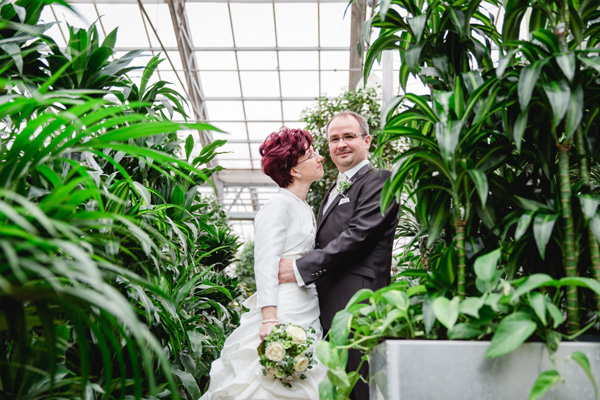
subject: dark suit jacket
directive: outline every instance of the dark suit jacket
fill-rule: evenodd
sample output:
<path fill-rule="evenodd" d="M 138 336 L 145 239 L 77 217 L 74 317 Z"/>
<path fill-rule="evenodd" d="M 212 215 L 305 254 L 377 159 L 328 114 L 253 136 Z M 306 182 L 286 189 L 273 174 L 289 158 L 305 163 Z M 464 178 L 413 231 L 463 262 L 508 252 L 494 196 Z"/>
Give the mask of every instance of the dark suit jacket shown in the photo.
<path fill-rule="evenodd" d="M 396 202 L 390 205 L 383 216 L 380 210 L 380 198 L 383 185 L 387 178 L 392 174 L 388 171 L 380 171 L 368 164 L 359 170 L 351 179 L 352 185 L 344 194 L 349 201 L 339 205 L 344 196 L 338 195 L 323 214 L 323 206 L 328 197 L 329 191 L 319 211 L 315 250 L 303 257 L 296 260 L 296 265 L 301 276 L 306 284 L 316 282 L 319 298 L 322 325 L 325 330 L 329 330 L 333 318 L 336 312 L 344 308 L 352 295 L 362 288 L 375 290 L 390 284 L 392 249 L 399 207 Z"/>

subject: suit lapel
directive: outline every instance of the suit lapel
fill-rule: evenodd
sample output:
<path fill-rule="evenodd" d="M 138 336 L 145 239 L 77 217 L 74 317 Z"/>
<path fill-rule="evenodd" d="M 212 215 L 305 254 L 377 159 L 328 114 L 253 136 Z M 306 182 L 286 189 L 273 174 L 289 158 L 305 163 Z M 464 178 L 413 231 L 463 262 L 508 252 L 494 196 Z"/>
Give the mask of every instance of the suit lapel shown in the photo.
<path fill-rule="evenodd" d="M 317 229 L 317 234 L 327 217 L 338 204 L 343 195 L 338 194 L 334 199 L 331 204 L 323 214 L 323 208 L 326 200 L 322 202 L 319 212 L 318 224 Z M 355 187 L 354 184 L 364 177 L 370 170 L 374 168 L 371 164 L 367 164 L 356 173 L 350 180 L 352 186 L 348 190 L 346 194 L 349 198 L 350 192 Z M 328 199 L 329 195 L 333 189 L 334 185 L 329 190 L 326 195 L 325 199 Z"/>

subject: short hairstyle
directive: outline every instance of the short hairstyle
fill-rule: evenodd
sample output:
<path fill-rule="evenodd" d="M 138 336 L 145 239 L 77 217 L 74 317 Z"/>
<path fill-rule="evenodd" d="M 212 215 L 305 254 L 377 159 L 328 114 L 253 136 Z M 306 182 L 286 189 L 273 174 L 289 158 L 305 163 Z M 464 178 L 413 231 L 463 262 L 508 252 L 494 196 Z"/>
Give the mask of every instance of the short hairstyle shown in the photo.
<path fill-rule="evenodd" d="M 259 149 L 260 154 L 262 158 L 261 161 L 263 172 L 270 177 L 282 188 L 286 188 L 293 182 L 293 178 L 290 172 L 292 167 L 296 165 L 300 157 L 306 153 L 308 148 L 312 145 L 313 139 L 308 131 L 299 129 L 290 129 L 284 126 L 276 132 L 271 133 L 265 140 Z"/>
<path fill-rule="evenodd" d="M 326 126 L 326 136 L 328 136 L 328 130 L 330 125 L 333 120 L 339 117 L 343 117 L 347 118 L 351 117 L 356 119 L 359 123 L 361 134 L 366 136 L 370 134 L 369 126 L 365 118 L 361 115 L 353 111 L 343 111 L 336 114 L 329 120 Z"/>

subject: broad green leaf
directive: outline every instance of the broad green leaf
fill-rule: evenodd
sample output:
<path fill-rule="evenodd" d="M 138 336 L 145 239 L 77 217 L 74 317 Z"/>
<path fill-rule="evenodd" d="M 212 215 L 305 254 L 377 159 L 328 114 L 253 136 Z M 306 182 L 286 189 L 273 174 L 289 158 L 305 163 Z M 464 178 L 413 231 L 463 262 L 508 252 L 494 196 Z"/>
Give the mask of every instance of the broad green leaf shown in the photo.
<path fill-rule="evenodd" d="M 480 198 L 482 206 L 485 206 L 489 190 L 488 185 L 488 181 L 486 176 L 484 172 L 478 169 L 469 169 L 468 172 L 476 188 Z"/>
<path fill-rule="evenodd" d="M 570 286 L 574 286 L 583 287 L 591 290 L 600 296 L 600 281 L 593 278 L 581 277 L 566 277 L 560 279 L 557 281 L 548 282 L 553 286 L 557 287 Z"/>
<path fill-rule="evenodd" d="M 479 311 L 484 304 L 485 299 L 482 297 L 468 297 L 463 300 L 460 304 L 459 311 L 463 314 L 472 316 L 479 319 Z"/>
<path fill-rule="evenodd" d="M 429 247 L 433 245 L 438 238 L 442 231 L 449 215 L 449 211 L 444 207 L 436 207 L 433 213 L 429 216 L 428 223 L 428 235 L 427 246 Z"/>
<path fill-rule="evenodd" d="M 474 270 L 477 276 L 476 283 L 477 288 L 482 294 L 489 290 L 493 289 L 498 278 L 497 268 L 499 259 L 501 254 L 501 249 L 497 249 L 479 257 L 475 260 L 474 266 Z"/>
<path fill-rule="evenodd" d="M 459 304 L 460 300 L 457 296 L 450 300 L 444 297 L 437 297 L 433 302 L 433 310 L 436 317 L 447 329 L 450 329 L 454 326 L 458 319 L 459 313 Z"/>
<path fill-rule="evenodd" d="M 555 54 L 560 53 L 560 45 L 557 36 L 552 32 L 546 29 L 541 29 L 531 33 L 532 38 L 540 42 L 545 46 L 549 53 Z"/>
<path fill-rule="evenodd" d="M 523 282 L 519 284 L 512 296 L 511 302 L 516 302 L 520 296 L 531 291 L 535 289 L 543 286 L 549 282 L 553 282 L 554 281 L 549 275 L 545 274 L 533 274 L 526 278 Z"/>
<path fill-rule="evenodd" d="M 503 76 L 506 69 L 511 62 L 518 49 L 513 49 L 509 51 L 499 60 L 498 65 L 496 68 L 496 76 L 499 80 Z"/>
<path fill-rule="evenodd" d="M 516 349 L 530 337 L 536 329 L 536 325 L 526 313 L 522 312 L 516 312 L 503 319 L 498 326 L 496 331 L 486 352 L 485 357 L 498 357 L 509 353 Z"/>
<path fill-rule="evenodd" d="M 537 214 L 534 219 L 533 225 L 533 229 L 535 241 L 539 252 L 542 259 L 545 259 L 545 254 L 546 246 L 550 238 L 556 221 L 559 215 L 553 214 Z"/>
<path fill-rule="evenodd" d="M 361 289 L 355 293 L 348 302 L 346 306 L 346 309 L 352 305 L 359 303 L 372 297 L 374 293 L 372 290 L 368 289 Z"/>
<path fill-rule="evenodd" d="M 176 367 L 172 369 L 173 374 L 177 376 L 183 386 L 192 398 L 198 398 L 201 396 L 201 392 L 199 388 L 195 378 L 191 373 L 177 369 Z"/>
<path fill-rule="evenodd" d="M 546 297 L 547 301 L 546 306 L 548 312 L 552 318 L 554 322 L 553 323 L 553 328 L 556 328 L 555 329 L 559 326 L 564 322 L 564 317 L 562 313 L 559 308 L 555 305 L 547 298 Z"/>
<path fill-rule="evenodd" d="M 582 212 L 587 220 L 594 217 L 598 208 L 599 201 L 591 195 L 583 194 L 578 196 L 580 203 Z"/>
<path fill-rule="evenodd" d="M 341 346 L 346 345 L 350 331 L 350 326 L 353 316 L 353 314 L 344 309 L 337 312 L 333 319 L 331 324 L 330 335 L 330 340 L 333 345 Z"/>
<path fill-rule="evenodd" d="M 521 206 L 521 207 L 527 211 L 535 211 L 533 212 L 542 211 L 552 211 L 548 206 L 542 203 L 538 202 L 534 200 L 527 199 L 519 196 L 515 196 L 519 202 Z"/>
<path fill-rule="evenodd" d="M 409 303 L 409 299 L 406 293 L 398 290 L 391 290 L 393 291 L 388 291 L 383 294 L 383 298 L 384 298 L 391 304 L 392 304 L 400 310 L 404 312 L 408 311 Z"/>
<path fill-rule="evenodd" d="M 315 353 L 320 361 L 329 368 L 335 368 L 340 360 L 337 352 L 333 344 L 325 340 L 317 342 L 315 349 Z"/>
<path fill-rule="evenodd" d="M 571 96 L 566 113 L 565 120 L 565 133 L 567 138 L 570 138 L 577 130 L 580 126 L 581 121 L 583 116 L 583 110 L 585 106 L 584 101 L 583 94 L 583 90 L 581 85 L 577 85 L 574 91 L 571 92 Z"/>
<path fill-rule="evenodd" d="M 457 120 L 448 120 L 447 123 L 437 122 L 435 125 L 435 131 L 436 139 L 440 147 L 440 150 L 445 161 L 449 161 L 453 158 L 459 139 L 462 128 L 462 122 Z"/>
<path fill-rule="evenodd" d="M 571 91 L 568 84 L 563 80 L 541 84 L 547 97 L 553 112 L 552 128 L 556 129 L 564 117 L 569 106 L 569 102 L 571 101 Z"/>
<path fill-rule="evenodd" d="M 471 339 L 476 337 L 482 334 L 482 330 L 471 324 L 464 323 L 460 323 L 455 325 L 452 329 L 448 330 L 448 338 L 452 340 L 465 339 Z"/>
<path fill-rule="evenodd" d="M 589 361 L 587 357 L 583 352 L 576 351 L 571 354 L 571 358 L 582 368 L 590 380 L 594 388 L 595 396 L 596 400 L 598 397 L 598 388 L 596 382 L 596 378 L 592 372 L 591 367 Z"/>
<path fill-rule="evenodd" d="M 546 296 L 540 293 L 536 292 L 529 292 L 529 301 L 532 308 L 538 317 L 542 322 L 545 327 L 547 325 L 546 314 Z"/>
<path fill-rule="evenodd" d="M 410 72 L 415 73 L 419 72 L 420 68 L 420 61 L 421 53 L 426 43 L 420 43 L 415 45 L 411 45 L 406 51 L 404 55 L 404 63 Z"/>
<path fill-rule="evenodd" d="M 549 58 L 545 58 L 536 61 L 532 64 L 522 69 L 519 79 L 518 88 L 518 95 L 520 107 L 522 112 L 525 112 L 528 108 L 531 97 L 536 84 L 538 82 L 538 78 L 543 66 L 548 62 Z"/>
<path fill-rule="evenodd" d="M 346 371 L 338 366 L 334 368 L 328 368 L 327 375 L 332 384 L 336 386 L 342 390 L 347 390 L 350 386 L 350 381 L 346 372 Z"/>
<path fill-rule="evenodd" d="M 529 400 L 536 400 L 542 397 L 545 393 L 549 391 L 554 384 L 560 381 L 560 377 L 559 373 L 555 370 L 549 370 L 541 373 L 538 377 L 531 391 L 529 396 Z"/>
<path fill-rule="evenodd" d="M 427 20 L 427 14 L 423 13 L 415 17 L 406 19 L 411 29 L 414 38 L 416 43 L 420 43 L 423 35 L 423 31 Z"/>
<path fill-rule="evenodd" d="M 513 137 L 517 151 L 520 152 L 523 140 L 523 136 L 527 126 L 529 113 L 527 110 L 519 113 L 515 121 L 513 129 Z"/>
<path fill-rule="evenodd" d="M 556 56 L 556 61 L 565 76 L 569 82 L 572 82 L 575 75 L 576 62 L 575 53 L 564 53 Z"/>
<path fill-rule="evenodd" d="M 515 239 L 518 240 L 523 236 L 529 227 L 532 219 L 533 217 L 533 212 L 530 211 L 521 215 L 518 222 L 515 234 Z"/>
<path fill-rule="evenodd" d="M 337 400 L 338 398 L 336 389 L 329 379 L 325 378 L 319 383 L 319 399 L 322 400 Z"/>
<path fill-rule="evenodd" d="M 186 159 L 190 159 L 192 152 L 194 148 L 194 139 L 192 134 L 190 134 L 186 139 L 185 145 Z"/>

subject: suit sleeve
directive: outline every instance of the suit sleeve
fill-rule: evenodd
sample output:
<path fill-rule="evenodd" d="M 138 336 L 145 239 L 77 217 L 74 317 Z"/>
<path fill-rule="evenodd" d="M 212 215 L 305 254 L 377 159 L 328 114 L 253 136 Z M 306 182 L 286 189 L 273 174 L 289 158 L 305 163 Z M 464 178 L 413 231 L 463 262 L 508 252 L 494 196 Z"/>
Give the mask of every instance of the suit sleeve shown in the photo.
<path fill-rule="evenodd" d="M 283 253 L 286 234 L 290 220 L 288 202 L 278 199 L 278 201 L 270 201 L 258 212 L 255 218 L 255 246 L 254 250 L 255 272 L 255 277 L 257 289 L 257 305 L 261 308 L 267 306 L 278 306 L 278 279 L 279 263 L 282 252 Z"/>
<path fill-rule="evenodd" d="M 352 265 L 366 253 L 371 251 L 384 233 L 397 221 L 398 206 L 395 200 L 382 215 L 380 205 L 380 198 L 384 182 L 390 174 L 387 170 L 384 176 L 379 177 L 379 172 L 375 172 L 370 176 L 365 177 L 366 181 L 356 195 L 356 205 L 348 227 L 338 237 L 327 244 L 324 248 L 315 250 L 303 257 L 296 260 L 297 268 L 306 285 L 314 282 L 322 276 L 341 269 L 346 269 Z"/>

